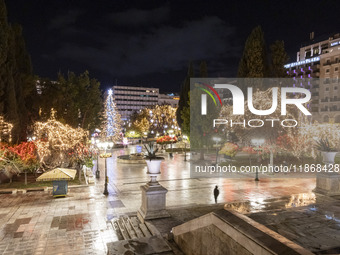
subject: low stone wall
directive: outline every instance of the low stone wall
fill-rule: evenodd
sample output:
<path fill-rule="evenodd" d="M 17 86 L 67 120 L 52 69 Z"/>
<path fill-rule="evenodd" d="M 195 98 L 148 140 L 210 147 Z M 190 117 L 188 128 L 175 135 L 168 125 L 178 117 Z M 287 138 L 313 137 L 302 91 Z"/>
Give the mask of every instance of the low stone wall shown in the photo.
<path fill-rule="evenodd" d="M 319 173 L 318 175 L 317 173 L 316 183 L 316 187 L 313 191 L 317 193 L 320 193 L 329 196 L 339 196 L 340 194 L 340 174 L 336 173 Z"/>
<path fill-rule="evenodd" d="M 208 214 L 173 228 L 174 239 L 177 244 L 186 255 L 204 255 L 229 254 L 242 255 L 259 254 L 263 255 L 268 254 L 291 254 L 289 255 L 299 254 L 312 255 L 313 253 L 296 244 L 275 232 L 256 222 L 247 217 L 236 212 L 222 209 L 213 213 Z"/>

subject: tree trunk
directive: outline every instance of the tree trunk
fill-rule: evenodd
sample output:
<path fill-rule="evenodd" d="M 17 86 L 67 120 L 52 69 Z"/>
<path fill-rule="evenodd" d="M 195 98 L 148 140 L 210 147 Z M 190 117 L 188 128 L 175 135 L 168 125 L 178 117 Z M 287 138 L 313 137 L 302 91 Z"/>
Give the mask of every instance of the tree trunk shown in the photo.
<path fill-rule="evenodd" d="M 79 182 L 81 182 L 82 169 L 80 165 L 78 168 L 79 168 Z"/>
<path fill-rule="evenodd" d="M 204 148 L 200 150 L 200 160 L 204 160 Z"/>
<path fill-rule="evenodd" d="M 24 172 L 25 176 L 25 185 L 27 185 L 27 171 Z"/>

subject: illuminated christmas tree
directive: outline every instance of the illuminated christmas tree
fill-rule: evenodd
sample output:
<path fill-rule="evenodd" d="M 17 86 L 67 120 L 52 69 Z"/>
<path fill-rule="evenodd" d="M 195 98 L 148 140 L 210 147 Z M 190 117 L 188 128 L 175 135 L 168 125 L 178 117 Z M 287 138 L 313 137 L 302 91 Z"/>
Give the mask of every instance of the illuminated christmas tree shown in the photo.
<path fill-rule="evenodd" d="M 120 139 L 121 135 L 121 117 L 116 108 L 116 105 L 113 98 L 112 93 L 112 89 L 108 90 L 108 94 L 104 104 L 104 112 L 103 116 L 104 116 L 102 127 L 102 131 L 101 135 L 103 139 L 113 141 L 111 142 L 116 142 Z"/>

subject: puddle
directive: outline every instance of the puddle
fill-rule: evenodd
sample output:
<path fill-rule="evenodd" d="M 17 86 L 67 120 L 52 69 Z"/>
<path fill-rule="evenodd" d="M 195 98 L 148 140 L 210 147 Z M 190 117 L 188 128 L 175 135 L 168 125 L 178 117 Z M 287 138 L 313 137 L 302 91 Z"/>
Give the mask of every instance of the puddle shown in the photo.
<path fill-rule="evenodd" d="M 282 209 L 298 207 L 307 206 L 311 204 L 316 204 L 316 197 L 314 193 L 302 193 L 300 194 L 295 194 L 290 196 L 286 196 L 278 198 L 270 199 L 255 198 L 251 198 L 247 201 L 234 203 L 229 203 L 224 205 L 224 208 L 234 210 L 240 213 L 245 214 L 273 210 L 278 210 Z"/>

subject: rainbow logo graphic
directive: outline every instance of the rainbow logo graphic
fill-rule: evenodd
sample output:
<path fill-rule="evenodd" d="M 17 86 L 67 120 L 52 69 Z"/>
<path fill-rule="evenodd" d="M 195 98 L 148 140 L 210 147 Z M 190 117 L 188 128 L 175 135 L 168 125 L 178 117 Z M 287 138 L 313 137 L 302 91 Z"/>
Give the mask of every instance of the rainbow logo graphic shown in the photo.
<path fill-rule="evenodd" d="M 222 101 L 216 90 L 211 86 L 207 84 L 202 82 L 199 82 L 195 84 L 195 88 L 196 87 L 207 93 L 212 99 L 215 104 L 216 107 L 217 105 L 217 103 L 215 98 L 212 93 L 207 89 L 209 89 L 214 93 L 219 101 L 219 102 L 222 107 Z M 202 115 L 206 115 L 207 109 L 207 101 L 206 94 L 202 94 L 201 96 L 202 104 L 202 110 L 201 110 Z"/>
<path fill-rule="evenodd" d="M 219 102 L 222 107 L 222 101 L 216 90 L 211 86 L 207 84 L 202 82 L 199 82 L 195 84 L 195 86 L 208 94 L 213 100 L 216 106 L 217 106 L 217 103 L 214 97 L 211 92 L 206 89 L 210 89 L 216 96 L 219 101 Z M 199 86 L 202 85 L 206 87 Z"/>

